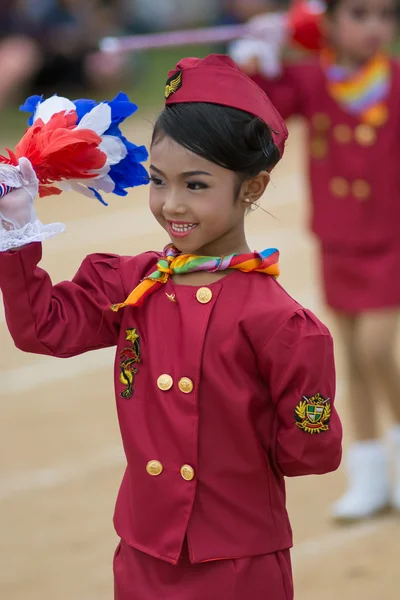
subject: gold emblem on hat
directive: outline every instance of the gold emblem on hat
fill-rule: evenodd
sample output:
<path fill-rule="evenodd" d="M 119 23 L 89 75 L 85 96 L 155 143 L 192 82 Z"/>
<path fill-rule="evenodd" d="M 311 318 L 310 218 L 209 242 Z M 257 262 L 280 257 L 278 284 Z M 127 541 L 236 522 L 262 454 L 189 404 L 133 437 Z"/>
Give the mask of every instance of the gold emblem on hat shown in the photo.
<path fill-rule="evenodd" d="M 175 74 L 170 78 L 167 81 L 165 89 L 165 98 L 167 99 L 181 87 L 182 83 L 182 71 L 180 71 L 176 74 Z"/>

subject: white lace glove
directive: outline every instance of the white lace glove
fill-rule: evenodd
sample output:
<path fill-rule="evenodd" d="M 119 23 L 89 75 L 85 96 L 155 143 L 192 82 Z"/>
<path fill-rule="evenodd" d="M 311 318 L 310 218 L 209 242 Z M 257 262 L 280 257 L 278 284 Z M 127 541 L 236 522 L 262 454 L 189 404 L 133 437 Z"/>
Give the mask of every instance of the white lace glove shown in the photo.
<path fill-rule="evenodd" d="M 281 54 L 282 48 L 286 42 L 288 37 L 287 16 L 280 13 L 271 13 L 263 15 L 257 16 L 248 22 L 249 33 L 249 37 L 235 41 L 229 47 L 228 52 L 232 59 L 250 76 L 259 73 L 269 78 L 274 78 L 279 76 L 282 68 L 281 59 Z"/>
<path fill-rule="evenodd" d="M 34 206 L 34 200 L 38 192 L 39 182 L 28 158 L 20 158 L 18 167 L 7 165 L 0 165 L 0 182 L 15 188 L 0 199 L 0 252 L 20 247 L 35 241 L 42 241 L 65 230 L 65 226 L 60 223 L 54 223 L 47 225 L 42 224 L 37 218 Z"/>

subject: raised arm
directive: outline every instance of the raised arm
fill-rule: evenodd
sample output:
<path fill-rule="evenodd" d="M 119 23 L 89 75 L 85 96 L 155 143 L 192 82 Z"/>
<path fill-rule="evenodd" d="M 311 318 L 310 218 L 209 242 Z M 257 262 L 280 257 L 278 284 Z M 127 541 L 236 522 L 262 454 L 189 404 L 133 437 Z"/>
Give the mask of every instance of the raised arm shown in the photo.
<path fill-rule="evenodd" d="M 46 100 L 38 96 L 30 97 L 21 109 L 31 113 L 28 129 L 9 157 L 0 155 L 0 285 L 3 295 L 8 326 L 17 347 L 25 351 L 64 357 L 68 357 L 90 350 L 116 344 L 121 316 L 108 309 L 111 304 L 120 302 L 127 296 L 121 281 L 119 256 L 95 255 L 87 258 L 72 281 L 53 285 L 48 274 L 37 266 L 41 258 L 41 247 L 39 243 L 64 229 L 60 223 L 45 225 L 35 215 L 34 200 L 39 190 L 41 197 L 59 193 L 63 190 L 71 190 L 104 202 L 101 193 L 126 194 L 128 188 L 148 183 L 148 175 L 142 163 L 148 158 L 144 146 L 138 147 L 122 135 L 119 125 L 138 108 L 121 92 L 113 100 L 99 103 L 88 99 L 73 101 L 56 95 Z M 130 266 L 130 276 L 134 277 Z"/>
<path fill-rule="evenodd" d="M 304 64 L 298 64 L 286 65 L 282 58 L 283 49 L 287 41 L 287 30 L 282 15 L 274 15 L 268 14 L 253 18 L 250 23 L 254 30 L 256 37 L 237 40 L 230 45 L 229 52 L 232 58 L 253 81 L 263 89 L 284 119 L 297 115 L 304 114 Z"/>
<path fill-rule="evenodd" d="M 125 296 L 119 273 L 119 257 L 95 255 L 86 258 L 73 280 L 53 286 L 49 275 L 37 266 L 41 258 L 41 241 L 63 230 L 62 224 L 44 225 L 37 219 L 33 204 L 38 188 L 38 181 L 29 161 L 21 158 L 19 169 L 2 167 L 3 177 L 11 186 L 20 186 L 0 198 L 0 287 L 2 291 L 8 327 L 17 347 L 24 351 L 61 357 L 68 357 L 90 350 L 116 344 L 118 335 L 119 319 L 108 307 L 111 303 L 118 301 Z"/>
<path fill-rule="evenodd" d="M 72 281 L 65 281 L 53 286 L 49 275 L 37 265 L 42 255 L 40 243 L 32 243 L 18 250 L 0 253 L 0 287 L 2 291 L 6 317 L 8 327 L 16 346 L 23 351 L 60 357 L 70 357 L 90 350 L 112 346 L 117 343 L 121 315 L 110 310 L 109 305 L 125 297 L 119 271 L 119 257 L 110 255 L 91 255 L 85 259 Z"/>

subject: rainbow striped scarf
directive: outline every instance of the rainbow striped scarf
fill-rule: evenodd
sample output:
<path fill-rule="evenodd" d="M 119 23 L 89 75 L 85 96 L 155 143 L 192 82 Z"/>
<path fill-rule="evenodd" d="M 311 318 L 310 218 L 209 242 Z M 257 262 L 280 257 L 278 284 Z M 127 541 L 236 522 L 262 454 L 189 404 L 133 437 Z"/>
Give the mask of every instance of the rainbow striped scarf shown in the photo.
<path fill-rule="evenodd" d="M 212 257 L 189 254 L 181 254 L 173 244 L 169 244 L 165 248 L 157 264 L 157 269 L 147 277 L 132 291 L 124 302 L 112 305 L 110 310 L 116 311 L 127 306 L 141 306 L 147 297 L 165 284 L 172 274 L 184 274 L 199 271 L 215 272 L 230 269 L 235 269 L 246 273 L 253 272 L 265 273 L 274 277 L 279 277 L 279 253 L 277 249 L 267 249 L 259 253 L 233 254 L 221 257 Z"/>
<path fill-rule="evenodd" d="M 379 127 L 384 124 L 388 116 L 386 101 L 390 87 L 391 77 L 391 67 L 389 58 L 382 54 L 377 55 L 368 62 L 360 69 L 355 71 L 335 64 L 335 54 L 328 49 L 321 53 L 322 64 L 328 81 L 328 90 L 332 98 L 347 111 L 354 115 L 362 121 L 375 127 Z"/>

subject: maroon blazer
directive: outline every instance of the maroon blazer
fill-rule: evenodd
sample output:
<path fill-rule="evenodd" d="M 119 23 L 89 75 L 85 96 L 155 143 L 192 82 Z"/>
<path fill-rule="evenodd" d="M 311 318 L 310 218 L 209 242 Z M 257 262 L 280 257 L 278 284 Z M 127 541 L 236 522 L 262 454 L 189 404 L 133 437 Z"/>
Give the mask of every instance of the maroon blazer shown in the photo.
<path fill-rule="evenodd" d="M 400 64 L 392 61 L 392 81 L 388 101 L 388 118 L 385 124 L 377 129 L 364 124 L 337 104 L 328 93 L 325 75 L 317 58 L 309 62 L 291 65 L 286 67 L 281 78 L 272 81 L 257 75 L 253 78 L 267 94 L 285 119 L 293 115 L 304 116 L 307 124 L 307 139 L 308 169 L 313 209 L 312 220 L 312 229 L 326 246 L 339 246 L 351 248 L 385 244 L 398 236 L 400 219 Z"/>
<path fill-rule="evenodd" d="M 115 395 L 127 466 L 116 505 L 115 526 L 119 536 L 136 549 L 176 564 L 186 535 L 192 562 L 258 555 L 291 547 L 291 530 L 285 506 L 285 476 L 327 473 L 337 468 L 341 458 L 341 425 L 334 407 L 335 377 L 332 337 L 314 315 L 297 304 L 274 279 L 264 274 L 235 272 L 205 289 L 169 283 L 149 297 L 141 308 L 128 307 L 115 314 L 106 307 L 124 299 L 145 275 L 154 270 L 159 255 L 152 251 L 132 258 L 98 254 L 87 256 L 73 280 L 52 285 L 49 275 L 37 266 L 41 258 L 41 244 L 34 243 L 19 250 L 0 254 L 0 280 L 8 326 L 17 347 L 24 351 L 61 357 L 68 357 L 99 348 L 117 345 L 115 367 Z"/>

